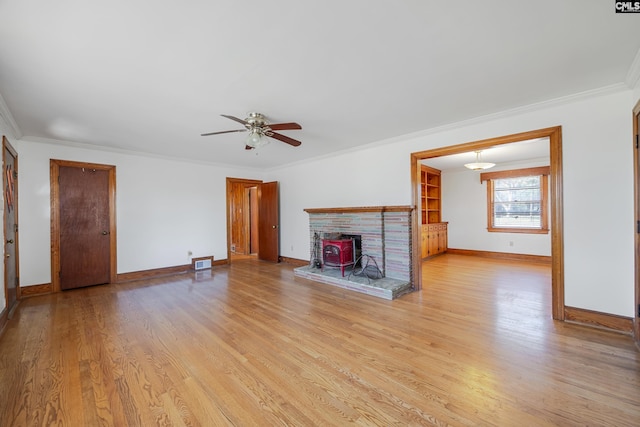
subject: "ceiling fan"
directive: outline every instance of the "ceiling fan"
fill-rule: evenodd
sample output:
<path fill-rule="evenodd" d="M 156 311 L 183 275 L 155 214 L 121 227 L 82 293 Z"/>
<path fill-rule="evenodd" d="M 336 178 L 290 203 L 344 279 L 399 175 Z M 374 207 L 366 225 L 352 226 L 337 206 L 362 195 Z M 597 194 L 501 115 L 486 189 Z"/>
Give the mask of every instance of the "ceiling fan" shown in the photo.
<path fill-rule="evenodd" d="M 276 139 L 295 147 L 300 146 L 302 142 L 273 131 L 288 130 L 297 130 L 302 129 L 301 125 L 294 122 L 273 124 L 268 124 L 264 115 L 260 113 L 250 112 L 245 120 L 232 116 L 223 114 L 222 116 L 235 121 L 244 125 L 244 129 L 233 130 L 205 133 L 200 136 L 206 136 L 237 132 L 249 132 L 245 145 L 246 150 L 256 149 L 269 143 L 268 137 Z"/>

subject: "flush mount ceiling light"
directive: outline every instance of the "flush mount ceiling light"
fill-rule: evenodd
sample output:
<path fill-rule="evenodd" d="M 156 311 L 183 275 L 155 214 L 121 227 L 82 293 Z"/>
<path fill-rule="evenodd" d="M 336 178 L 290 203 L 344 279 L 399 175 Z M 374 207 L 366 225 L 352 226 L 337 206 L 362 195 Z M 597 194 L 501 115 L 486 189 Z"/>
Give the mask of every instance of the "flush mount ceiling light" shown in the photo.
<path fill-rule="evenodd" d="M 465 164 L 464 166 L 469 169 L 474 170 L 482 170 L 491 168 L 495 166 L 495 163 L 492 163 L 482 162 L 481 157 L 481 151 L 475 151 L 476 155 L 476 162 L 470 163 Z"/>

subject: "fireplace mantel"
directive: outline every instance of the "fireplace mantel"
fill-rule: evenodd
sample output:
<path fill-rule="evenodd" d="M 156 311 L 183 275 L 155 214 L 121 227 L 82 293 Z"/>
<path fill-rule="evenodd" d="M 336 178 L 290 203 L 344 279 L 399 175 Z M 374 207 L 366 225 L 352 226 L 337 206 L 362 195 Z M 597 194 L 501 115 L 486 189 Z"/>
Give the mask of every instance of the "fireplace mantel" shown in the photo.
<path fill-rule="evenodd" d="M 312 214 L 339 213 L 350 213 L 373 212 L 377 213 L 388 212 L 409 212 L 413 211 L 414 207 L 410 206 L 374 206 L 370 207 L 345 207 L 323 208 L 307 208 L 303 210 L 306 212 Z"/>

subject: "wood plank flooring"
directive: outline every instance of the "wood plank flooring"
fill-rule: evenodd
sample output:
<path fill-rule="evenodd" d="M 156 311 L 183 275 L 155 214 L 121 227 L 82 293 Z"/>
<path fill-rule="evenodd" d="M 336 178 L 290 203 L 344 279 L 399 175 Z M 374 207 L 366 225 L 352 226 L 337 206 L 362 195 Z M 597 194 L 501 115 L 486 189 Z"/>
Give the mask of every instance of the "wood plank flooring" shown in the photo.
<path fill-rule="evenodd" d="M 425 289 L 389 301 L 294 277 L 291 265 L 275 265 L 250 259 L 238 259 L 230 267 L 215 267 L 211 273 L 189 273 L 165 278 L 82 289 L 25 299 L 0 339 L 0 426 L 308 426 L 331 425 L 388 426 L 393 425 L 484 426 L 640 426 L 640 355 L 629 336 L 551 320 L 550 266 L 444 254 L 424 263 Z"/>

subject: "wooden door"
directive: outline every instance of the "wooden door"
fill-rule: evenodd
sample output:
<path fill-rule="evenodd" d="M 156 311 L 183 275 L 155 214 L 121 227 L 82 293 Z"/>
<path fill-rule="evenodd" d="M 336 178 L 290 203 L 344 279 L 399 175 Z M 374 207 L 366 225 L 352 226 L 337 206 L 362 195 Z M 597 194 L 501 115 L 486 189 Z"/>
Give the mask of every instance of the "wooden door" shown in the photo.
<path fill-rule="evenodd" d="M 5 293 L 7 310 L 10 316 L 18 300 L 19 282 L 18 241 L 18 215 L 17 211 L 18 203 L 18 158 L 16 152 L 5 137 L 3 137 L 3 169 L 4 207 L 4 251 L 5 255 L 4 264 L 4 273 Z"/>
<path fill-rule="evenodd" d="M 259 220 L 258 231 L 258 259 L 279 263 L 279 209 L 278 186 L 277 182 L 261 183 L 258 187 Z"/>
<path fill-rule="evenodd" d="M 258 190 L 256 186 L 248 188 L 249 208 L 250 212 L 249 217 L 249 254 L 257 254 L 259 247 L 258 241 L 259 233 L 258 229 L 259 221 L 259 217 L 258 196 L 257 198 Z"/>
<path fill-rule="evenodd" d="M 93 285 L 110 283 L 110 266 L 108 190 L 108 171 L 74 167 L 61 167 L 59 173 L 60 195 L 60 283 L 61 289 L 70 289 Z"/>
<path fill-rule="evenodd" d="M 115 202 L 115 166 L 51 160 L 52 202 L 52 284 L 55 291 L 116 282 Z"/>

